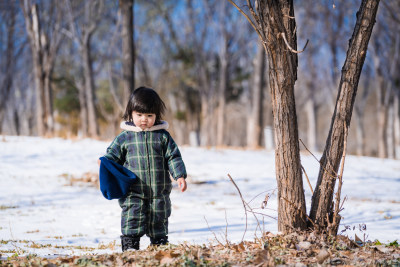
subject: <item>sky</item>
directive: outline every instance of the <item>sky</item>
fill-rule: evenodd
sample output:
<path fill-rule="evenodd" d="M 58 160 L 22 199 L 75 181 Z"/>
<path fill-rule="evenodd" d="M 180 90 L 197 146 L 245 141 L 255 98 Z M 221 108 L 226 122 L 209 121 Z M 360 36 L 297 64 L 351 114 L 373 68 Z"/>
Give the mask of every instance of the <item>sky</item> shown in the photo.
<path fill-rule="evenodd" d="M 120 208 L 117 200 L 108 200 L 103 197 L 99 189 L 86 183 L 72 182 L 77 178 L 83 177 L 85 173 L 98 173 L 97 159 L 102 156 L 111 141 L 98 141 L 89 139 L 77 140 L 67 140 L 55 138 L 0 136 L 0 253 L 3 258 L 17 253 L 21 255 L 36 254 L 40 256 L 75 255 L 120 252 Z M 169 239 L 172 244 L 188 243 L 195 244 L 238 242 L 242 240 L 253 240 L 261 235 L 261 231 L 277 234 L 277 211 L 274 151 L 260 150 L 204 148 L 183 146 L 180 148 L 188 173 L 188 190 L 182 194 L 175 183 L 171 194 L 172 214 L 169 220 Z M 347 197 L 341 214 L 343 217 L 339 231 L 353 239 L 356 233 L 363 240 L 390 242 L 400 238 L 400 161 L 347 155 L 345 165 L 342 198 Z M 319 164 L 316 159 L 305 151 L 301 156 L 301 161 L 314 188 L 316 182 Z M 246 218 L 241 200 L 236 189 L 229 179 L 228 174 L 235 180 L 244 198 L 256 212 L 266 214 L 255 219 L 252 213 L 248 213 L 246 231 Z M 311 190 L 304 179 L 304 188 L 308 211 L 311 203 Z M 145 235 L 141 240 L 141 249 L 145 249 L 151 243 Z M 262 204 L 267 194 L 269 198 L 266 207 L 262 210 Z"/>

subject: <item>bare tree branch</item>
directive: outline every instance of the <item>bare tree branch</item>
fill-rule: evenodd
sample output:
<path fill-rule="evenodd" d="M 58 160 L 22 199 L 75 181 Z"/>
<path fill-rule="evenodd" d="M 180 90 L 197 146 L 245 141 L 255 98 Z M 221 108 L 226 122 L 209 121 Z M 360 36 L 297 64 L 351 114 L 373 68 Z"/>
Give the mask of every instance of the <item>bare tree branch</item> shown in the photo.
<path fill-rule="evenodd" d="M 297 54 L 300 53 L 304 52 L 304 51 L 306 48 L 308 44 L 309 40 L 307 39 L 306 43 L 303 49 L 299 51 L 295 50 L 291 47 L 287 41 L 284 33 L 282 32 L 277 36 L 281 35 L 282 36 L 284 41 L 286 45 L 290 51 Z"/>

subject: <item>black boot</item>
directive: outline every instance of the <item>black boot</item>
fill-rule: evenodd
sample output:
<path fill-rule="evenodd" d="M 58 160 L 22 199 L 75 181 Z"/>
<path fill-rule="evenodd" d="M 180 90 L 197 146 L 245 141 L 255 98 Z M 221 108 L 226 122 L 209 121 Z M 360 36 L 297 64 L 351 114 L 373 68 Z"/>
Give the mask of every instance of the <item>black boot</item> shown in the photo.
<path fill-rule="evenodd" d="M 139 250 L 140 244 L 140 237 L 130 236 L 128 236 L 122 235 L 121 238 L 122 251 L 125 252 L 123 251 L 135 250 Z"/>
<path fill-rule="evenodd" d="M 163 237 L 151 238 L 150 237 L 151 245 L 159 246 L 157 245 L 164 245 L 168 244 L 168 236 L 161 236 Z"/>

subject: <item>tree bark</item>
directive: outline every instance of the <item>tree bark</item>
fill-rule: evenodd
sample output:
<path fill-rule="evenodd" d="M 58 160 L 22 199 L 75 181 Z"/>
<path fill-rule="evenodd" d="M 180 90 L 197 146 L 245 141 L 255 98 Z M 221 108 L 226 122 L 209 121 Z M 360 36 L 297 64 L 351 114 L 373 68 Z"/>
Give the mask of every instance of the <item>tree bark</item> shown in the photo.
<path fill-rule="evenodd" d="M 363 0 L 357 15 L 357 20 L 347 53 L 346 60 L 343 67 L 339 87 L 338 95 L 329 133 L 326 143 L 323 155 L 320 161 L 320 169 L 317 184 L 312 199 L 310 218 L 318 228 L 325 229 L 328 225 L 327 217 L 333 213 L 332 209 L 333 205 L 332 201 L 336 178 L 339 166 L 343 153 L 344 148 L 345 134 L 349 128 L 354 102 L 356 96 L 358 84 L 367 51 L 368 45 L 374 24 L 379 3 L 379 0 Z M 339 222 L 335 222 L 338 228 L 340 217 L 338 217 Z M 337 233 L 337 227 L 333 232 Z"/>
<path fill-rule="evenodd" d="M 297 49 L 296 25 L 294 14 L 293 1 L 269 1 L 265 0 L 258 3 L 258 12 L 265 44 L 269 67 L 269 79 L 274 118 L 275 138 L 276 147 L 275 153 L 276 176 L 278 187 L 278 230 L 284 232 L 291 232 L 298 228 L 301 229 L 306 229 L 306 209 L 302 178 L 300 158 L 297 119 L 294 94 L 294 85 L 297 78 L 297 54 L 290 51 L 283 38 L 285 36 L 291 48 Z"/>
<path fill-rule="evenodd" d="M 129 99 L 130 93 L 134 88 L 134 79 L 135 75 L 134 66 L 134 62 L 135 58 L 134 53 L 134 29 L 133 25 L 134 15 L 133 16 L 134 0 L 120 0 L 119 5 L 120 10 L 122 15 L 122 57 L 123 77 L 122 81 L 123 89 L 123 106 L 125 107 Z"/>

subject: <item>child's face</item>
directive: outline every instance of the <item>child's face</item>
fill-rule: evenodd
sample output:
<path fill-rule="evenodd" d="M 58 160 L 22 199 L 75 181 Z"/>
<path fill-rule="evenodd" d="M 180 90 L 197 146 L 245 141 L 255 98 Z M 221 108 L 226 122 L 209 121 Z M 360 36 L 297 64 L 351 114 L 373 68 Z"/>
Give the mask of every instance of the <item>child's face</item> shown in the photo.
<path fill-rule="evenodd" d="M 134 111 L 133 110 L 132 115 L 133 121 L 136 126 L 141 128 L 143 130 L 151 127 L 155 124 L 156 118 L 156 114 L 152 113 L 141 113 Z"/>

